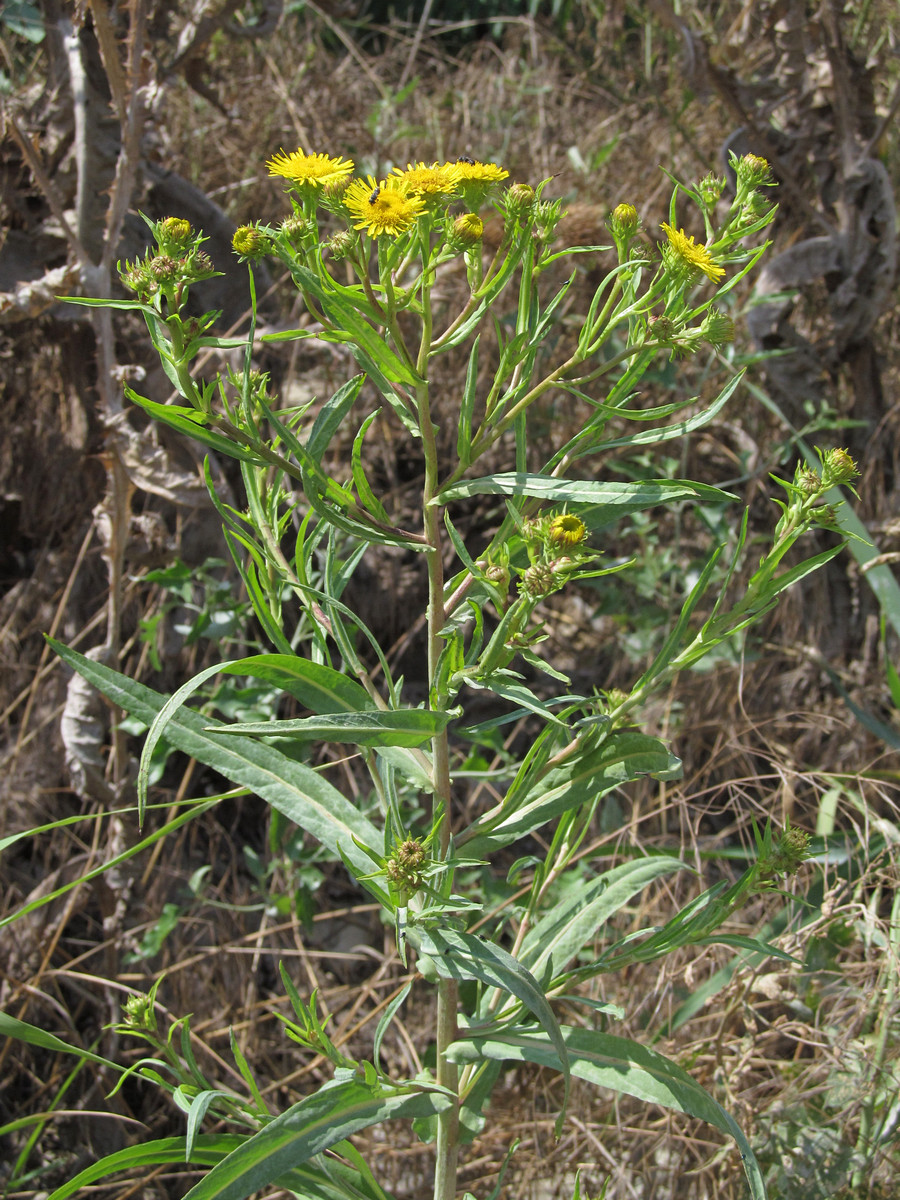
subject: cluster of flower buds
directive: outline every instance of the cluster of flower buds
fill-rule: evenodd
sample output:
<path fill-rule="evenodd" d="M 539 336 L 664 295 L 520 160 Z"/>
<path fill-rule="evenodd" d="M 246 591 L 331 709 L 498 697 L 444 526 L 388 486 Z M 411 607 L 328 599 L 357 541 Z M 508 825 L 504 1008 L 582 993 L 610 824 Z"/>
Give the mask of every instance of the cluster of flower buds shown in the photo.
<path fill-rule="evenodd" d="M 181 218 L 169 217 L 157 222 L 147 221 L 157 245 L 142 258 L 133 263 L 117 264 L 122 284 L 146 303 L 159 293 L 177 300 L 185 287 L 218 274 L 209 256 L 199 248 L 204 238 L 195 234 L 189 222 Z"/>
<path fill-rule="evenodd" d="M 430 861 L 428 850 L 418 839 L 407 837 L 403 842 L 395 846 L 387 860 L 384 868 L 386 876 L 396 890 L 398 903 L 404 906 L 408 904 L 410 899 L 421 889 L 425 880 L 425 873 Z"/>
<path fill-rule="evenodd" d="M 594 559 L 596 555 L 584 546 L 588 531 L 578 515 L 564 512 L 538 517 L 527 522 L 523 531 L 530 562 L 529 567 L 522 572 L 519 584 L 520 591 L 535 600 L 560 590 L 579 566 Z"/>

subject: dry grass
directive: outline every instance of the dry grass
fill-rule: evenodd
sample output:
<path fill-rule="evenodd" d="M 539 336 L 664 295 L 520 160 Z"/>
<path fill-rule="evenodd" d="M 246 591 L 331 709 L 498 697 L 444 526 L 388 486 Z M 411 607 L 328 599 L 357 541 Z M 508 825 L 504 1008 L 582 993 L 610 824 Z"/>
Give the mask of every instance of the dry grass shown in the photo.
<path fill-rule="evenodd" d="M 875 602 L 849 557 L 788 596 L 746 661 L 683 680 L 648 718 L 675 739 L 686 780 L 613 798 L 599 818 L 594 851 L 607 863 L 621 846 L 675 850 L 710 883 L 732 868 L 722 854 L 751 843 L 750 819 L 786 821 L 811 829 L 836 788 L 836 825 L 857 849 L 886 836 L 886 852 L 843 882 L 837 864 L 793 881 L 798 898 L 819 878 L 812 922 L 780 943 L 807 963 L 803 971 L 770 962 L 731 971 L 734 951 L 713 946 L 604 981 L 603 998 L 626 1009 L 614 1031 L 648 1043 L 690 994 L 724 971 L 721 990 L 657 1046 L 688 1067 L 745 1125 L 774 1139 L 801 1107 L 852 1145 L 859 1126 L 866 1040 L 884 1014 L 870 1003 L 885 996 L 884 956 L 895 877 L 896 758 L 855 720 L 820 667 L 818 653 L 834 664 L 853 699 L 892 722 Z M 676 33 L 656 29 L 651 74 L 643 70 L 640 6 L 608 5 L 601 44 L 525 18 L 508 22 L 503 40 L 453 44 L 396 24 L 381 30 L 378 50 L 361 48 L 352 30 L 309 4 L 265 44 L 214 40 L 202 76 L 219 109 L 178 78 L 167 85 L 152 125 L 156 159 L 194 181 L 238 220 L 281 218 L 285 201 L 262 165 L 266 154 L 300 144 L 352 156 L 364 171 L 469 153 L 503 162 L 513 177 L 532 181 L 554 175 L 553 192 L 570 200 L 569 237 L 602 241 L 602 216 L 620 200 L 639 202 L 649 236 L 665 215 L 669 186 L 657 164 L 690 178 L 716 166 L 730 117 L 710 91 L 693 97 L 684 86 L 683 48 Z M 244 846 L 266 857 L 271 819 L 259 801 L 225 802 L 111 877 L 100 877 L 0 932 L 3 1010 L 116 1058 L 137 1052 L 111 1030 L 126 995 L 166 973 L 158 998 L 175 1019 L 190 1012 L 194 1050 L 211 1077 L 238 1086 L 228 1044 L 233 1029 L 274 1109 L 296 1100 L 325 1074 L 286 1040 L 275 1012 L 287 1013 L 276 965 L 284 961 L 302 993 L 318 987 L 338 1044 L 365 1051 L 379 1014 L 407 979 L 387 932 L 327 864 L 312 924 L 274 912 L 248 869 Z M 101 640 L 106 616 L 106 571 L 90 513 L 103 496 L 85 327 L 54 312 L 3 339 L 2 490 L 20 506 L 0 608 L 3 801 L 0 836 L 80 813 L 87 820 L 3 852 L 3 914 L 106 861 L 136 830 L 104 814 L 104 804 L 71 791 L 57 731 L 66 682 L 40 639 L 45 630 L 82 649 Z M 563 1139 L 552 1139 L 559 1089 L 536 1070 L 505 1075 L 486 1132 L 466 1151 L 462 1180 L 477 1196 L 486 1194 L 513 1139 L 520 1139 L 506 1193 L 536 1199 L 570 1195 L 576 1168 L 593 1195 L 609 1175 L 608 1200 L 736 1200 L 746 1194 L 737 1156 L 697 1121 L 577 1087 Z M 32 1200 L 89 1162 L 135 1138 L 181 1133 L 184 1120 L 156 1091 L 133 1079 L 111 1100 L 111 1080 L 89 1065 L 75 1075 L 62 1056 L 7 1042 L 0 1052 L 0 1120 L 57 1108 L 11 1196 Z M 679 473 L 710 482 L 740 479 L 757 529 L 772 523 L 766 471 L 781 468 L 785 428 L 746 397 L 686 451 Z M 217 545 L 208 518 L 137 494 L 124 619 L 123 670 L 150 677 L 137 629 L 160 598 L 139 576 L 175 554 L 198 563 Z M 634 673 L 613 626 L 585 606 L 560 608 L 553 637 L 575 655 L 588 684 L 614 686 Z M 879 450 L 864 460 L 863 513 L 893 548 L 897 469 L 896 407 L 886 401 L 878 425 L 862 432 Z M 405 1129 L 368 1139 L 384 1183 L 401 1200 L 426 1194 L 431 1155 Z M 404 562 L 375 584 L 404 599 L 369 618 L 414 673 L 415 643 L 397 613 L 415 606 L 418 583 Z M 428 1049 L 430 1013 L 416 990 L 383 1048 L 387 1063 L 412 1074 Z M 623 912 L 619 933 L 665 920 L 698 886 L 687 871 Z M 396 432 L 386 429 L 376 470 L 400 512 L 416 491 L 411 456 Z M 172 763 L 154 797 L 161 809 L 220 786 L 191 765 Z M 726 62 L 742 74 L 746 8 L 733 4 L 716 25 Z M 894 315 L 888 312 L 875 329 L 885 396 L 900 376 Z M 168 903 L 182 914 L 153 960 L 128 959 Z M 730 932 L 755 936 L 785 903 L 773 895 L 749 905 Z M 137 1195 L 182 1196 L 193 1176 L 173 1169 L 140 1180 Z M 306 373 L 339 373 L 341 363 L 273 362 L 284 388 L 303 387 Z M 169 688 L 202 663 L 196 652 L 168 657 L 155 685 Z M 839 372 L 819 400 L 838 415 L 851 412 L 851 383 Z M 269 882 L 271 900 L 297 886 L 287 855 Z M 662 525 L 655 537 L 699 548 L 700 530 Z M 1 1182 L 22 1150 L 28 1129 L 6 1135 Z M 462 364 L 447 366 L 448 446 L 455 426 L 451 406 Z M 797 237 L 803 221 L 793 212 L 776 230 L 777 247 Z M 710 383 L 687 363 L 675 386 L 702 392 Z M 900 156 L 894 130 L 885 136 L 884 158 L 898 183 Z M 892 1174 L 885 1146 L 867 1193 Z M 186 881 L 208 867 L 203 896 L 191 897 Z M 136 1193 L 134 1183 L 97 1189 L 120 1200 Z M 577 416 L 550 410 L 545 417 L 555 432 Z M 856 931 L 843 944 L 834 937 L 835 919 Z M 801 1192 L 803 1161 L 789 1166 Z"/>

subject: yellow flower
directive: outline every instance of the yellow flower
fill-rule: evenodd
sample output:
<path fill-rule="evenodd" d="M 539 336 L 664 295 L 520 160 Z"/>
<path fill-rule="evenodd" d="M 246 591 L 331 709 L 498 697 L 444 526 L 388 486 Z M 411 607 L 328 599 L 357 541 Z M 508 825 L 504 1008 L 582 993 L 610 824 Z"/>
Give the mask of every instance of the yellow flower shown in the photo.
<path fill-rule="evenodd" d="M 716 263 L 705 246 L 697 244 L 692 236 L 690 237 L 682 230 L 676 230 L 664 222 L 661 227 L 666 234 L 669 244 L 677 257 L 688 267 L 699 269 L 711 280 L 715 282 L 725 274 L 725 269 Z"/>
<path fill-rule="evenodd" d="M 408 195 L 400 180 L 392 177 L 378 184 L 370 175 L 367 180 L 357 179 L 350 185 L 345 194 L 343 204 L 354 220 L 354 228 L 366 231 L 370 236 L 377 237 L 382 235 L 397 236 L 409 228 L 424 209 L 424 200 L 417 194 Z"/>
<path fill-rule="evenodd" d="M 270 175 L 283 177 L 300 186 L 317 191 L 327 184 L 345 179 L 352 173 L 354 165 L 352 161 L 319 153 L 306 153 L 301 148 L 289 154 L 282 150 L 266 163 Z"/>
<path fill-rule="evenodd" d="M 549 528 L 550 539 L 553 544 L 566 549 L 571 549 L 583 541 L 586 536 L 586 528 L 583 522 L 573 514 L 559 514 L 550 521 Z"/>
<path fill-rule="evenodd" d="M 460 167 L 456 164 L 446 163 L 442 164 L 434 163 L 428 166 L 420 162 L 414 165 L 408 164 L 405 170 L 398 167 L 393 169 L 407 192 L 421 195 L 427 200 L 436 200 L 453 194 L 456 190 L 460 175 Z"/>
<path fill-rule="evenodd" d="M 508 177 L 508 171 L 494 164 L 487 164 L 475 161 L 463 156 L 454 165 L 459 169 L 458 186 L 467 205 L 474 208 L 485 199 L 493 187 Z"/>

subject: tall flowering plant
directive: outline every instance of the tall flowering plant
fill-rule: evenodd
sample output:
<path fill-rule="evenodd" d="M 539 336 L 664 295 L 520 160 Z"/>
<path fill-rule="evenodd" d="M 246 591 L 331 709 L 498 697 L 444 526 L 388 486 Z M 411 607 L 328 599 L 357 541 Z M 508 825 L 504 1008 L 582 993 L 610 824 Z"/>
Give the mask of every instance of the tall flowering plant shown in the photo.
<path fill-rule="evenodd" d="M 834 523 L 825 495 L 857 473 L 846 451 L 823 452 L 821 473 L 802 465 L 788 482 L 771 543 L 742 591 L 734 585 L 746 538 L 746 516 L 729 563 L 716 546 L 655 656 L 629 690 L 578 692 L 546 655 L 547 596 L 628 567 L 604 553 L 603 531 L 624 516 L 653 507 L 734 499 L 711 486 L 671 477 L 622 482 L 577 471 L 588 455 L 626 453 L 685 437 L 717 416 L 739 383 L 734 377 L 712 402 L 642 403 L 639 383 L 655 359 L 722 347 L 735 333 L 723 303 L 764 252 L 758 236 L 772 218 L 766 163 L 752 156 L 734 160 L 737 192 L 728 204 L 722 179 L 675 185 L 669 217 L 656 238 L 644 236 L 637 208 L 623 202 L 609 216 L 610 246 L 556 247 L 561 204 L 488 162 L 414 163 L 381 179 L 356 177 L 346 159 L 298 150 L 273 156 L 268 171 L 284 181 L 291 212 L 279 226 L 245 225 L 234 236 L 234 249 L 247 266 L 254 316 L 245 339 L 224 339 L 214 332 L 216 314 L 187 316 L 189 288 L 213 272 L 199 232 L 177 217 L 149 224 L 155 244 L 144 259 L 121 268 L 134 299 L 114 303 L 141 312 L 178 399 L 171 405 L 126 392 L 150 416 L 240 464 L 247 504 L 237 509 L 209 489 L 271 652 L 215 664 L 167 698 L 55 642 L 58 653 L 117 704 L 148 724 L 143 765 L 161 737 L 256 794 L 317 839 L 381 907 L 400 956 L 434 997 L 434 1047 L 411 1077 L 392 1077 L 380 1050 L 413 985 L 409 982 L 381 1014 L 370 1057 L 355 1060 L 331 1041 L 317 995 L 305 1000 L 282 968 L 291 1013 L 286 1034 L 332 1067 L 329 1081 L 279 1114 L 270 1111 L 243 1056 L 235 1049 L 246 1094 L 207 1081 L 189 1052 L 186 1018 L 166 1032 L 158 1028 L 155 992 L 129 1000 L 121 1028 L 152 1048 L 137 1069 L 170 1090 L 187 1115 L 186 1135 L 111 1156 L 73 1181 L 74 1186 L 126 1165 L 185 1160 L 211 1168 L 187 1194 L 190 1200 L 239 1199 L 274 1185 L 301 1197 L 386 1199 L 375 1164 L 365 1162 L 350 1138 L 370 1125 L 406 1118 L 434 1148 L 434 1199 L 456 1197 L 459 1150 L 482 1130 L 503 1064 L 523 1061 L 556 1068 L 561 1078 L 557 1132 L 564 1126 L 571 1077 L 702 1118 L 735 1140 L 752 1196 L 764 1197 L 762 1178 L 747 1137 L 712 1095 L 663 1054 L 610 1032 L 620 1011 L 596 998 L 590 987 L 606 973 L 711 941 L 745 897 L 798 868 L 806 841 L 797 830 L 758 832 L 758 859 L 737 881 L 706 890 L 662 927 L 598 942 L 598 933 L 622 905 L 684 864 L 672 856 L 632 857 L 562 889 L 604 795 L 644 776 L 674 778 L 680 765 L 668 746 L 635 724 L 651 693 L 771 609 L 781 591 L 833 557 L 840 545 L 788 566 L 784 557 L 811 526 Z M 262 258 L 281 266 L 303 297 L 310 323 L 262 340 L 310 338 L 346 347 L 357 369 L 331 397 L 296 408 L 279 403 L 256 366 L 255 268 Z M 346 599 L 345 586 L 362 560 L 396 546 L 415 557 L 426 580 L 427 700 L 411 703 L 376 637 Z M 203 680 L 220 672 L 262 679 L 284 691 L 306 716 L 230 725 L 187 707 Z M 367 471 L 366 440 L 379 416 L 406 431 L 419 456 L 422 483 L 417 520 L 403 522 Z M 491 802 L 475 813 L 466 801 L 465 748 L 524 718 L 531 733 L 527 746 L 513 740 L 490 773 Z M 465 872 L 539 832 L 545 855 L 520 861 L 507 902 L 486 911 Z M 359 770 L 352 794 L 340 791 L 284 745 L 323 742 L 353 748 Z M 558 285 L 561 266 L 605 253 L 610 266 L 574 329 L 558 322 L 577 272 Z M 575 432 L 551 445 L 529 434 L 529 418 L 554 395 L 583 417 Z M 484 495 L 501 498 L 501 517 L 473 542 L 459 527 L 460 504 Z M 243 368 L 204 379 L 195 363 L 208 348 L 243 349 Z M 455 454 L 439 454 L 437 412 L 456 415 Z M 449 354 L 468 360 L 459 393 L 446 395 Z M 455 266 L 467 282 L 456 306 L 437 282 Z M 472 698 L 488 694 L 495 714 L 487 725 L 473 722 Z M 502 228 L 495 250 L 486 251 L 483 222 L 489 214 Z M 693 234 L 676 225 L 676 201 L 690 205 Z M 567 1024 L 558 1002 L 583 1006 L 584 1021 Z M 145 764 L 137 786 L 141 817 L 148 797 Z M 202 1133 L 212 1116 L 230 1131 Z"/>

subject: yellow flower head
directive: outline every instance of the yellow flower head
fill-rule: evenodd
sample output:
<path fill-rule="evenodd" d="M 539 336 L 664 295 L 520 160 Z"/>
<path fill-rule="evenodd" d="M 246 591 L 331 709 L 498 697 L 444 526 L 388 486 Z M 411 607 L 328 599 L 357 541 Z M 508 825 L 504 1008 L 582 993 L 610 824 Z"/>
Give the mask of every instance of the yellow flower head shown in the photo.
<path fill-rule="evenodd" d="M 485 199 L 492 188 L 508 177 L 509 172 L 499 166 L 474 161 L 466 157 L 461 157 L 454 165 L 459 169 L 458 186 L 466 203 L 473 208 Z"/>
<path fill-rule="evenodd" d="M 420 195 L 408 194 L 400 180 L 392 176 L 378 184 L 370 175 L 367 180 L 357 179 L 348 188 L 344 196 L 343 205 L 354 221 L 354 228 L 366 231 L 372 238 L 384 235 L 397 236 L 409 228 L 424 209 L 424 201 Z"/>
<path fill-rule="evenodd" d="M 404 169 L 394 168 L 395 173 L 408 193 L 421 195 L 425 200 L 437 200 L 451 195 L 456 191 L 460 175 L 460 170 L 457 164 L 446 163 L 442 164 L 434 163 L 428 166 L 421 162 L 408 166 Z"/>
<path fill-rule="evenodd" d="M 551 542 L 555 545 L 565 549 L 572 549 L 583 541 L 587 533 L 585 525 L 575 514 L 558 514 L 549 524 L 549 535 Z"/>
<path fill-rule="evenodd" d="M 317 192 L 327 184 L 344 180 L 352 173 L 354 165 L 352 161 L 319 153 L 306 153 L 301 148 L 289 154 L 282 150 L 266 163 L 270 175 L 283 177 L 302 188 Z"/>
<path fill-rule="evenodd" d="M 725 274 L 725 269 L 716 263 L 705 246 L 697 244 L 692 236 L 688 236 L 683 230 L 676 230 L 664 222 L 661 227 L 666 234 L 669 245 L 676 256 L 685 266 L 699 270 L 715 283 Z"/>

